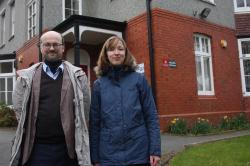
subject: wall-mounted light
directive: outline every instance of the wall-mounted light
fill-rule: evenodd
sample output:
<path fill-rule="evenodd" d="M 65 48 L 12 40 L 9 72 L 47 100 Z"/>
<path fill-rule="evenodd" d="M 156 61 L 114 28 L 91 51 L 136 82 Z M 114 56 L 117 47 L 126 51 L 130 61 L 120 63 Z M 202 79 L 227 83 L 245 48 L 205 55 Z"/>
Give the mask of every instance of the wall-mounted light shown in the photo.
<path fill-rule="evenodd" d="M 211 11 L 211 9 L 209 8 L 204 8 L 199 15 L 200 15 L 201 18 L 207 18 Z"/>
<path fill-rule="evenodd" d="M 22 63 L 24 58 L 23 55 L 20 55 L 18 58 L 18 62 L 21 63 Z"/>
<path fill-rule="evenodd" d="M 226 48 L 227 46 L 227 41 L 226 40 L 222 40 L 220 41 L 220 45 L 222 48 Z"/>

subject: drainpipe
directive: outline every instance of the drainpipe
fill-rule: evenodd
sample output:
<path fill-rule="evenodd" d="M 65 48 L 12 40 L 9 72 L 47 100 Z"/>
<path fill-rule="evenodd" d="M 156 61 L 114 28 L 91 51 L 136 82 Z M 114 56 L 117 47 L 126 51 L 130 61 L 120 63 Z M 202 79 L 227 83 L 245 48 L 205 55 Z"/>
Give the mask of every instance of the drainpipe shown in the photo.
<path fill-rule="evenodd" d="M 156 84 L 155 75 L 154 58 L 154 51 L 153 42 L 152 25 L 151 8 L 151 0 L 146 0 L 147 15 L 147 19 L 148 35 L 148 43 L 149 53 L 150 63 L 151 83 L 152 91 L 155 101 L 155 102 L 157 106 L 156 93 Z"/>
<path fill-rule="evenodd" d="M 43 27 L 42 22 L 42 17 L 43 11 L 42 13 L 43 7 L 43 0 L 40 0 L 39 9 L 39 39 L 38 39 L 40 43 L 40 38 L 42 34 L 42 25 Z M 40 49 L 38 50 L 39 54 L 39 62 L 42 62 L 42 55 Z"/>
<path fill-rule="evenodd" d="M 74 24 L 74 32 L 75 36 L 74 49 L 74 65 L 79 67 L 80 65 L 80 46 L 79 31 L 79 26 L 78 22 Z"/>

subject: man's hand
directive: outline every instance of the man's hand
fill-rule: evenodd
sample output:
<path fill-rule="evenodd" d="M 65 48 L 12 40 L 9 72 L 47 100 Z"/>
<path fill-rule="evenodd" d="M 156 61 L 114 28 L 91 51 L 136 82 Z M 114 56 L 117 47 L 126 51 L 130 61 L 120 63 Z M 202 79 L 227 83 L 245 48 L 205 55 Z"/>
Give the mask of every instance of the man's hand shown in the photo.
<path fill-rule="evenodd" d="M 160 157 L 158 156 L 154 156 L 150 155 L 150 162 L 151 166 L 156 166 L 159 161 L 160 161 Z"/>

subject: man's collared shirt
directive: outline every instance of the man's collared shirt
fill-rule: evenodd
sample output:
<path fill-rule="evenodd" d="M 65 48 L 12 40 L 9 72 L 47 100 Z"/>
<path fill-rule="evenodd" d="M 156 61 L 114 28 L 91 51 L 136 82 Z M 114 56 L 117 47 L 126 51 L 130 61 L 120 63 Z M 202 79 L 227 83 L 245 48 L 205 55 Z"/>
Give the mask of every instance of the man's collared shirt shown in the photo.
<path fill-rule="evenodd" d="M 60 69 L 63 73 L 64 67 L 62 63 L 56 70 L 55 74 L 52 73 L 51 70 L 47 64 L 43 63 L 43 69 L 46 74 L 53 79 L 54 79 L 55 81 L 60 73 Z"/>

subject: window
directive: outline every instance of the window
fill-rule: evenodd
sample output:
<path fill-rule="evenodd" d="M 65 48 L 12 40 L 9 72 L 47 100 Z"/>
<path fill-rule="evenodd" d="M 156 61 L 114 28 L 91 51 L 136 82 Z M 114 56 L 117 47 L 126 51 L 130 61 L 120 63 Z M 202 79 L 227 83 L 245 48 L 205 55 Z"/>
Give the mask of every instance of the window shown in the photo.
<path fill-rule="evenodd" d="M 235 12 L 250 12 L 250 0 L 234 0 L 234 4 Z"/>
<path fill-rule="evenodd" d="M 10 37 L 14 36 L 14 32 L 15 28 L 14 30 L 15 18 L 15 1 L 14 0 L 9 3 L 10 9 L 10 18 L 9 23 L 10 21 L 9 25 L 10 23 L 9 33 Z"/>
<path fill-rule="evenodd" d="M 28 5 L 28 27 L 27 25 L 28 29 L 28 39 L 29 39 L 35 36 L 36 32 L 36 3 L 35 1 L 31 1 Z"/>
<path fill-rule="evenodd" d="M 82 13 L 82 0 L 63 0 L 63 19 L 66 19 L 72 15 L 81 15 Z"/>
<path fill-rule="evenodd" d="M 0 47 L 2 47 L 5 43 L 5 30 L 6 32 L 5 27 L 5 8 L 0 14 Z"/>
<path fill-rule="evenodd" d="M 238 39 L 239 54 L 240 62 L 242 86 L 243 95 L 246 96 L 250 96 L 250 38 L 245 38 L 247 39 Z"/>
<path fill-rule="evenodd" d="M 6 61 L 0 61 L 0 103 L 4 103 L 8 105 L 12 105 L 12 95 L 14 84 L 15 78 L 14 61 L 15 60 L 8 60 Z"/>
<path fill-rule="evenodd" d="M 211 49 L 210 38 L 207 37 L 203 35 L 197 35 L 194 35 L 194 47 L 195 53 L 196 71 L 197 83 L 198 95 L 214 95 L 214 91 L 213 78 L 212 64 Z"/>

